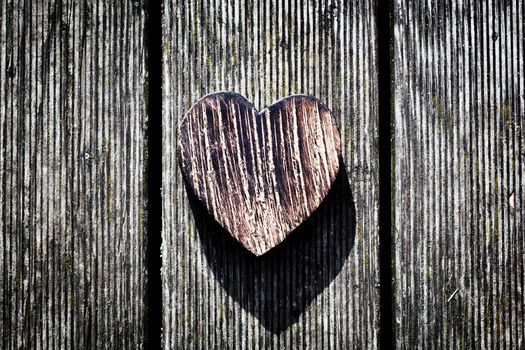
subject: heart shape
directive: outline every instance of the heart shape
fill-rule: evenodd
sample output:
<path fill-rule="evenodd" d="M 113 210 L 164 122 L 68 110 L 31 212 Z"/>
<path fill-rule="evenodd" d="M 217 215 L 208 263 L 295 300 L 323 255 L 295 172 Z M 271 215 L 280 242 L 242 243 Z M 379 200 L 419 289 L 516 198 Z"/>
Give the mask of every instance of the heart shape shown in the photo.
<path fill-rule="evenodd" d="M 256 255 L 261 255 L 280 243 L 318 207 L 328 192 L 339 170 L 340 138 L 336 123 L 328 108 L 316 98 L 304 95 L 289 96 L 258 112 L 250 102 L 237 93 L 221 92 L 207 95 L 194 104 L 182 120 L 179 129 L 179 149 L 181 169 L 187 183 L 217 222 L 246 248 Z"/>

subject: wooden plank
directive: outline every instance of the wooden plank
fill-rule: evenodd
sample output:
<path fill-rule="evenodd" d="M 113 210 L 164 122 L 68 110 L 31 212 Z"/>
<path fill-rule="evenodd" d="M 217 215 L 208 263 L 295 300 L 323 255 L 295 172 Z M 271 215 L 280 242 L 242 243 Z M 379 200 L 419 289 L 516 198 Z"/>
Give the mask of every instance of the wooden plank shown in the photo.
<path fill-rule="evenodd" d="M 163 94 L 163 305 L 163 344 L 165 348 L 323 348 L 378 347 L 378 231 L 377 92 L 375 54 L 374 1 L 288 1 L 194 0 L 188 1 L 165 1 L 163 13 Z M 210 218 L 198 201 L 187 194 L 177 159 L 177 127 L 182 117 L 200 97 L 215 91 L 234 91 L 240 93 L 260 109 L 290 94 L 302 93 L 314 96 L 326 103 L 337 119 L 341 132 L 343 169 L 326 201 L 313 217 L 280 245 L 261 257 L 255 257 L 239 245 Z"/>
<path fill-rule="evenodd" d="M 145 117 L 144 86 L 145 82 L 142 5 L 137 2 L 116 3 L 103 1 L 5 1 L 0 4 L 0 325 L 0 349 L 36 348 L 141 348 L 143 340 L 145 274 L 144 267 L 144 129 Z"/>
<path fill-rule="evenodd" d="M 434 1 L 416 2 L 396 0 L 394 5 L 395 67 L 395 234 L 395 321 L 398 348 L 523 348 L 525 344 L 525 303 L 524 288 L 525 242 L 523 238 L 525 210 L 525 142 L 524 121 L 525 111 L 524 22 L 524 5 L 522 1 Z"/>

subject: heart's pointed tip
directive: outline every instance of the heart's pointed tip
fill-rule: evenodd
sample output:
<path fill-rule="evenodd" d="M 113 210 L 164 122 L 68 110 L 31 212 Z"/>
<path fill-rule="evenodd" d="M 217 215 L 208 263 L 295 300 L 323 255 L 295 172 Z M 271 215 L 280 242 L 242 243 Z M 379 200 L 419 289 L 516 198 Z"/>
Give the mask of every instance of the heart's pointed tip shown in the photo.
<path fill-rule="evenodd" d="M 263 240 L 242 239 L 239 235 L 236 235 L 232 233 L 230 234 L 239 242 L 241 246 L 255 256 L 259 257 L 265 254 L 277 246 L 282 240 L 274 244 L 269 244 Z"/>
<path fill-rule="evenodd" d="M 238 240 L 244 248 L 257 257 L 263 256 L 281 244 L 289 235 L 293 231 L 288 231 L 286 234 L 282 235 L 271 243 L 267 242 L 269 241 L 259 240 L 256 244 L 245 242 L 240 241 L 242 240 Z M 275 237 L 270 235 L 267 237 Z"/>
<path fill-rule="evenodd" d="M 258 257 L 260 257 L 265 254 L 273 248 L 262 249 L 264 250 L 259 250 L 251 248 L 245 247 L 245 248 L 255 256 Z"/>
<path fill-rule="evenodd" d="M 267 252 L 265 251 L 266 252 L 262 252 L 251 250 L 249 248 L 249 250 L 255 257 L 259 257 L 263 255 L 263 254 Z"/>
<path fill-rule="evenodd" d="M 239 243 L 241 243 L 242 247 L 248 251 L 255 256 L 258 257 L 264 254 L 272 248 L 265 248 L 257 247 L 253 245 L 247 244 L 239 240 Z"/>

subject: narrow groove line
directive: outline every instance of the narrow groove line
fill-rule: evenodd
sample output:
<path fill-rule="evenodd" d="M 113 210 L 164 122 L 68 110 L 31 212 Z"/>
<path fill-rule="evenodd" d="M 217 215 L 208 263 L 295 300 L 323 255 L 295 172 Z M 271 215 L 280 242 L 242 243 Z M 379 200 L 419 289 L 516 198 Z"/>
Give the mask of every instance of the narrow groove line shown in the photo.
<path fill-rule="evenodd" d="M 391 136 L 393 132 L 391 128 L 392 103 L 391 83 L 392 61 L 392 51 L 391 47 L 393 40 L 391 17 L 391 1 L 376 2 L 377 40 L 378 108 L 378 125 L 379 177 L 379 242 L 380 296 L 379 319 L 380 323 L 379 334 L 379 348 L 384 349 L 391 349 L 394 343 L 393 334 L 392 310 L 393 306 L 392 281 L 392 266 L 393 260 L 392 253 L 392 220 L 391 185 L 394 180 L 391 176 L 392 145 L 393 141 Z"/>
<path fill-rule="evenodd" d="M 145 37 L 147 54 L 146 60 L 148 76 L 147 113 L 148 117 L 147 126 L 147 205 L 147 265 L 146 315 L 145 319 L 147 331 L 145 341 L 145 348 L 152 349 L 161 349 L 162 337 L 162 303 L 163 297 L 161 283 L 161 239 L 162 221 L 161 198 L 162 168 L 162 48 L 161 1 L 147 0 L 146 29 Z"/>

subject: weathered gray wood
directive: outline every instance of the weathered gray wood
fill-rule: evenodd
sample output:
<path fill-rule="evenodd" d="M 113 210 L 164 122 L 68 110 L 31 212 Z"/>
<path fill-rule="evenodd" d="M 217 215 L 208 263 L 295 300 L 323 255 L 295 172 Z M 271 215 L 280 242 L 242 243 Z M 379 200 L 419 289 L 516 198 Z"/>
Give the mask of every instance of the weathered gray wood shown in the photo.
<path fill-rule="evenodd" d="M 144 227 L 143 222 L 144 190 L 144 123 L 145 119 L 144 86 L 144 18 L 141 2 L 75 1 L 6 1 L 0 3 L 0 349 L 141 348 L 144 336 Z"/>
<path fill-rule="evenodd" d="M 378 244 L 377 94 L 375 52 L 374 1 L 243 1 L 239 0 L 175 1 L 165 0 L 163 16 L 163 84 L 163 287 L 163 348 L 376 348 L 378 341 Z M 343 170 L 324 204 L 297 232 L 262 257 L 256 257 L 246 251 L 205 214 L 205 210 L 187 193 L 177 160 L 177 126 L 187 111 L 200 97 L 215 91 L 237 91 L 260 109 L 283 97 L 297 93 L 312 95 L 326 103 L 337 120 L 341 131 Z"/>
<path fill-rule="evenodd" d="M 179 152 L 181 169 L 187 184 L 218 223 L 246 248 L 256 255 L 262 255 L 281 242 L 319 207 L 334 182 L 339 169 L 340 147 L 340 138 L 335 119 L 325 105 L 314 97 L 301 95 L 287 97 L 258 112 L 251 103 L 242 96 L 231 92 L 221 92 L 207 95 L 194 104 L 183 119 L 179 127 Z"/>
<path fill-rule="evenodd" d="M 525 344 L 525 241 L 523 236 L 525 228 L 525 154 L 524 119 L 525 115 L 524 18 L 524 1 L 403 1 L 395 0 L 395 63 L 395 195 L 395 322 L 398 348 L 523 348 Z"/>

